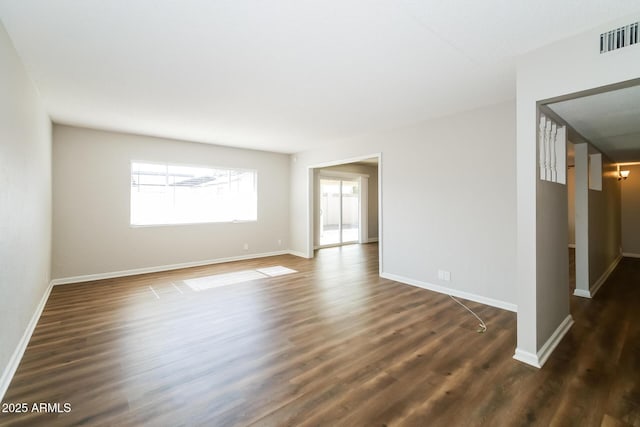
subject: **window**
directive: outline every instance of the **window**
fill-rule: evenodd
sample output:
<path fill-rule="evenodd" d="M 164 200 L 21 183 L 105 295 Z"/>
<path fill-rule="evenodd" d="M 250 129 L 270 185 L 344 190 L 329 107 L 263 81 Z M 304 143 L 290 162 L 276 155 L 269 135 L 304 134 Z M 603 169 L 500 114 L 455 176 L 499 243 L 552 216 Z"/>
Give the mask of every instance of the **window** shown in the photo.
<path fill-rule="evenodd" d="M 257 221 L 257 174 L 256 170 L 210 168 L 134 162 L 131 168 L 131 225 L 153 225 L 243 221 Z"/>

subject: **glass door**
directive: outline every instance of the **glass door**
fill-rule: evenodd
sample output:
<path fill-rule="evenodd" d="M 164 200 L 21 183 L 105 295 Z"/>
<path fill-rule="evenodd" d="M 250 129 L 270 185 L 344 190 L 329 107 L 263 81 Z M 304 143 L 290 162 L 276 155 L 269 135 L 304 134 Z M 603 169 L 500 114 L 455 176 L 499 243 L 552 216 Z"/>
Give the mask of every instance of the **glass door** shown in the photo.
<path fill-rule="evenodd" d="M 360 212 L 359 205 L 359 181 L 356 179 L 320 178 L 320 246 L 335 245 L 357 242 L 359 239 Z"/>
<path fill-rule="evenodd" d="M 351 243 L 358 242 L 359 238 L 360 209 L 359 198 L 359 181 L 355 180 L 343 180 L 341 183 L 341 199 L 342 203 L 341 228 L 341 243 Z"/>

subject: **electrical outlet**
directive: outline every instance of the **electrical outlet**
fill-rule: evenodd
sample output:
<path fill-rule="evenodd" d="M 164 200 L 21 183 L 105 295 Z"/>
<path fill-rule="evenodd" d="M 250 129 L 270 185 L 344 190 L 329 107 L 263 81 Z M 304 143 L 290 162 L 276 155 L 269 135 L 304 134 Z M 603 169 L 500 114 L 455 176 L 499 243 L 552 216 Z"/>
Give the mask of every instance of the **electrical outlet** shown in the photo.
<path fill-rule="evenodd" d="M 282 241 L 280 238 L 277 242 L 279 247 L 280 246 L 282 245 Z"/>
<path fill-rule="evenodd" d="M 451 273 L 448 271 L 442 270 L 438 270 L 438 279 L 441 280 L 446 281 L 450 281 L 451 277 Z"/>
<path fill-rule="evenodd" d="M 244 251 L 249 250 L 249 245 L 248 243 L 244 243 L 243 248 Z"/>

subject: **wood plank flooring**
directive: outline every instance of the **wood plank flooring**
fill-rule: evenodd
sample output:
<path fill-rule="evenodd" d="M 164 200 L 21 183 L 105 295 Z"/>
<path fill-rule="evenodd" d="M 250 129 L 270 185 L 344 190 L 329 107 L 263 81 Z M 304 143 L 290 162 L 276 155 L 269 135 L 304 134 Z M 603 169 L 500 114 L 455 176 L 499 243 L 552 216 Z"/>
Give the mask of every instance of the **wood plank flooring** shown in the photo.
<path fill-rule="evenodd" d="M 321 249 L 314 260 L 283 256 L 55 287 L 3 403 L 56 403 L 71 405 L 68 413 L 29 412 L 25 414 L 0 413 L 0 425 L 59 425 L 168 426 L 191 425 L 232 426 L 549 426 L 640 426 L 640 260 L 624 259 L 594 300 L 571 297 L 576 323 L 541 371 L 512 360 L 516 339 L 516 314 L 475 303 L 467 302 L 485 321 L 489 331 L 479 335 L 476 320 L 447 296 L 378 278 L 377 245 Z M 192 278 L 278 265 L 293 269 L 298 273 L 249 281 L 195 292 L 184 282 Z"/>

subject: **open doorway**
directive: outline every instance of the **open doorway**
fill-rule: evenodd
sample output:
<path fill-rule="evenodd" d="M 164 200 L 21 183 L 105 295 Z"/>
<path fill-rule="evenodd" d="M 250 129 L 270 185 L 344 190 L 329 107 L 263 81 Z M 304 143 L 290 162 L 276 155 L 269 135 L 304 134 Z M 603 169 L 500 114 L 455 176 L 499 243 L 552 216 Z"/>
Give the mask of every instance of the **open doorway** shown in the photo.
<path fill-rule="evenodd" d="M 381 233 L 381 154 L 371 155 L 316 165 L 309 166 L 309 214 L 308 218 L 309 242 L 309 257 L 314 257 L 314 251 L 318 249 L 351 244 L 363 244 L 379 242 Z M 380 243 L 378 253 L 382 252 Z"/>
<path fill-rule="evenodd" d="M 541 111 L 568 127 L 568 136 L 573 144 L 567 144 L 568 163 L 567 176 L 569 262 L 569 286 L 573 288 L 573 296 L 592 298 L 619 262 L 624 249 L 622 236 L 626 233 L 621 219 L 624 215 L 621 202 L 621 193 L 625 181 L 620 171 L 621 165 L 640 159 L 640 119 L 640 109 L 638 102 L 640 98 L 640 85 L 635 81 L 576 94 L 563 96 L 541 105 Z"/>

